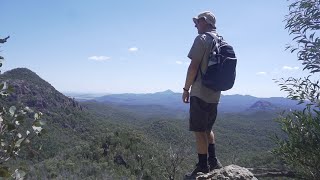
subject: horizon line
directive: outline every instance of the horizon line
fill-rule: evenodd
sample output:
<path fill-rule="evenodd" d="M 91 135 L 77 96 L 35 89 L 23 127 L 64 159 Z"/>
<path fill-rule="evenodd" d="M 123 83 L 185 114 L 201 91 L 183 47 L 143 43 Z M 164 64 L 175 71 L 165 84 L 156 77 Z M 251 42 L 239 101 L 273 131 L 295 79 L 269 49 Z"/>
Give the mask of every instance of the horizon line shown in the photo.
<path fill-rule="evenodd" d="M 142 94 L 140 95 L 147 94 L 156 94 L 169 92 L 170 93 L 179 94 L 183 94 L 180 92 L 176 92 L 172 90 L 168 89 L 163 91 L 147 92 L 122 92 L 118 93 L 110 92 L 91 92 L 89 91 L 85 92 L 67 91 L 59 91 L 63 94 L 70 94 L 85 95 L 83 94 L 92 95 L 113 95 L 130 94 Z M 287 97 L 279 96 L 275 96 L 261 97 L 248 94 L 241 94 L 237 93 L 233 94 L 223 94 L 223 92 L 220 94 L 223 96 L 249 96 L 259 98 L 284 98 L 288 99 Z"/>

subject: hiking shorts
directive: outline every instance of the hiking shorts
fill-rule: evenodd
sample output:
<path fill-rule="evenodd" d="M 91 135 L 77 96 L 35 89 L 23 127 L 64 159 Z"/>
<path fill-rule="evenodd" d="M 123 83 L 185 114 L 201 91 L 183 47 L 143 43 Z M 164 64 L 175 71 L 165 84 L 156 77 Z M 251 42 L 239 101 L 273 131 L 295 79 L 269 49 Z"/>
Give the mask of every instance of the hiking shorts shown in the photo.
<path fill-rule="evenodd" d="M 195 96 L 191 96 L 193 97 L 190 97 L 190 110 L 189 129 L 190 131 L 199 132 L 210 132 L 216 119 L 217 115 L 217 109 L 218 103 L 208 103 L 199 98 Z"/>

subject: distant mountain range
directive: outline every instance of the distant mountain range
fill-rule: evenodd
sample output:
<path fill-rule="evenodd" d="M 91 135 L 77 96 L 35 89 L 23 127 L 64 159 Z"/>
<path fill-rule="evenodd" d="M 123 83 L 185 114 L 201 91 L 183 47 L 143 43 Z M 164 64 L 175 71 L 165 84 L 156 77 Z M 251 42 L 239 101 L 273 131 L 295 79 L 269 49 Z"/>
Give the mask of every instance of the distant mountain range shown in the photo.
<path fill-rule="evenodd" d="M 190 149 L 194 143 L 193 134 L 188 131 L 188 104 L 182 103 L 181 93 L 175 93 L 170 90 L 155 93 L 143 94 L 111 94 L 107 95 L 85 94 L 66 94 L 70 97 L 65 96 L 31 70 L 24 68 L 17 68 L 0 75 L 0 82 L 7 82 L 13 89 L 9 96 L 0 99 L 0 107 L 21 106 L 27 106 L 33 110 L 42 112 L 41 120 L 45 123 L 43 127 L 47 132 L 38 138 L 31 139 L 32 145 L 41 147 L 41 152 L 36 158 L 35 154 L 21 153 L 17 162 L 13 162 L 11 166 L 20 166 L 28 172 L 28 179 L 121 179 L 129 179 L 125 177 L 137 177 L 137 168 L 142 161 L 136 158 L 142 153 L 146 163 L 144 173 L 153 171 L 153 179 L 163 179 L 166 165 L 170 166 L 167 160 L 169 156 L 168 151 L 169 147 L 187 150 L 181 157 L 186 157 L 196 149 Z M 232 95 L 221 96 L 220 112 L 232 112 L 219 114 L 215 127 L 216 133 L 219 138 L 217 152 L 223 163 L 228 164 L 235 162 L 250 166 L 254 163 L 258 166 L 273 164 L 268 155 L 274 144 L 268 136 L 281 131 L 279 125 L 273 120 L 277 115 L 274 110 L 296 107 L 294 102 L 284 98 L 257 98 L 252 96 Z M 192 168 L 194 161 L 190 155 L 181 166 L 177 179 L 181 179 L 187 170 Z M 121 157 L 127 162 L 128 166 L 115 162 L 115 157 Z M 25 122 L 31 122 L 28 117 Z"/>
<path fill-rule="evenodd" d="M 80 101 L 93 100 L 104 103 L 111 104 L 126 106 L 139 106 L 141 107 L 153 105 L 159 105 L 168 108 L 176 110 L 184 111 L 188 111 L 189 105 L 182 102 L 181 93 L 176 93 L 170 90 L 165 90 L 167 91 L 153 93 L 141 94 L 128 93 L 120 94 L 111 94 L 97 97 L 97 95 L 83 94 L 79 94 L 75 96 L 72 94 L 66 94 Z M 277 110 L 296 109 L 300 109 L 304 106 L 298 106 L 296 101 L 290 100 L 286 98 L 280 97 L 260 98 L 248 95 L 222 95 L 220 101 L 219 108 L 220 112 L 240 112 L 250 110 Z"/>

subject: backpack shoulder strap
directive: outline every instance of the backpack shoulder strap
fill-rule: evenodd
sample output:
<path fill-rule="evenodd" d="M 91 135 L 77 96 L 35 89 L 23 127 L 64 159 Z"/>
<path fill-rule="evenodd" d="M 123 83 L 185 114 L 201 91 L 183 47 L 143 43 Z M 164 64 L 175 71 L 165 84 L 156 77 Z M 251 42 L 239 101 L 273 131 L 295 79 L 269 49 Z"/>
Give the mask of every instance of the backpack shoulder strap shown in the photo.
<path fill-rule="evenodd" d="M 221 40 L 219 35 L 214 33 L 206 32 L 204 33 L 212 37 L 214 41 L 212 43 L 212 50 L 213 52 L 216 48 L 219 53 L 219 47 L 221 43 Z M 215 43 L 215 46 L 213 46 L 213 43 Z"/>
<path fill-rule="evenodd" d="M 208 35 L 208 36 L 212 37 L 212 40 L 210 52 L 211 54 L 216 48 L 217 46 L 218 48 L 217 43 L 218 42 L 217 35 L 216 37 L 213 33 L 205 32 L 204 34 Z M 202 78 L 203 75 L 202 70 L 201 68 L 203 59 L 202 59 L 199 66 L 197 74 L 195 78 L 195 80 L 196 80 L 199 73 L 199 71 Z"/>
<path fill-rule="evenodd" d="M 220 42 L 220 41 L 218 37 L 219 36 L 213 33 L 207 32 L 203 33 L 213 38 L 212 41 L 210 53 L 213 53 L 216 49 L 218 54 L 219 51 L 219 47 L 218 49 Z M 200 65 L 198 70 L 200 73 L 202 78 L 203 74 L 203 73 L 201 69 L 201 65 L 203 60 L 201 60 Z"/>

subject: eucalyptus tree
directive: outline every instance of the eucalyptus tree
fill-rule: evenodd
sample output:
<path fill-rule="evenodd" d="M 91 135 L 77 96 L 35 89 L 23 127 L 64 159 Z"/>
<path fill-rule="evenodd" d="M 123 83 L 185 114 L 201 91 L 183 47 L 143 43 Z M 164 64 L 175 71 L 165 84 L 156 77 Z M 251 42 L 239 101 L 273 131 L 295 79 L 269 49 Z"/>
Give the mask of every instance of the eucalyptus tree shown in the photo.
<path fill-rule="evenodd" d="M 320 0 L 288 0 L 289 4 L 289 13 L 285 17 L 286 26 L 285 27 L 293 38 L 293 43 L 285 48 L 292 53 L 297 53 L 297 60 L 303 65 L 303 71 L 307 72 L 309 76 L 296 78 L 292 77 L 285 79 L 276 80 L 282 91 L 286 91 L 289 99 L 297 100 L 299 104 L 305 104 L 304 110 L 300 111 L 297 110 L 284 113 L 277 119 L 286 135 L 285 139 L 275 135 L 275 140 L 278 145 L 273 152 L 279 156 L 290 168 L 294 170 L 300 179 L 318 179 L 320 175 L 320 103 L 319 99 L 320 93 L 320 86 L 319 82 L 320 76 L 320 6 Z"/>

